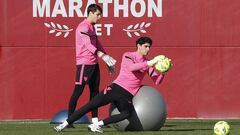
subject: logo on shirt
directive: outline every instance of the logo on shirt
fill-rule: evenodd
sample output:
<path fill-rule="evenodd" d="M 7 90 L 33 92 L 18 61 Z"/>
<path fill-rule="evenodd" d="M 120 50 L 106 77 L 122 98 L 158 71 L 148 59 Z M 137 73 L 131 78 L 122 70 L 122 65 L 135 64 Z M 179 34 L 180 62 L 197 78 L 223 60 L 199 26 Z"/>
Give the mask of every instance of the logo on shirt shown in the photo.
<path fill-rule="evenodd" d="M 84 81 L 86 82 L 88 79 L 88 77 L 84 76 Z"/>

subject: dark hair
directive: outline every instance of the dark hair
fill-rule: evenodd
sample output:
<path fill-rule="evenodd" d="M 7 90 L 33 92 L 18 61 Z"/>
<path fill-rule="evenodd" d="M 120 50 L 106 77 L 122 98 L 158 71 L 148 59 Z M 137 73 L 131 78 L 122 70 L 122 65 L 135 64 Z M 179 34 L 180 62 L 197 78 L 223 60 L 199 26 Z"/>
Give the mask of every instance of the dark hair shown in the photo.
<path fill-rule="evenodd" d="M 90 12 L 95 13 L 98 9 L 100 12 L 101 13 L 102 13 L 102 9 L 99 5 L 95 4 L 90 4 L 87 9 L 87 14 L 89 15 Z"/>
<path fill-rule="evenodd" d="M 152 43 L 152 39 L 148 37 L 140 37 L 136 42 L 136 46 L 138 44 L 143 45 L 141 44 L 149 43 L 151 47 Z"/>

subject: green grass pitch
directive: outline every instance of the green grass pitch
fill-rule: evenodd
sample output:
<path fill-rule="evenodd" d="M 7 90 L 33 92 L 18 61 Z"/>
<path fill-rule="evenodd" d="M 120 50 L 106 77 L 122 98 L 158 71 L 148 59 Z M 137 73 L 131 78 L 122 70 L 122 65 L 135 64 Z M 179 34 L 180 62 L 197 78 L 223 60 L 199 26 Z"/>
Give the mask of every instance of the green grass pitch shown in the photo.
<path fill-rule="evenodd" d="M 154 131 L 134 132 L 120 132 L 116 130 L 111 126 L 103 129 L 105 135 L 214 135 L 213 131 L 213 127 L 216 122 L 221 120 L 203 120 L 175 119 L 168 119 L 163 127 L 158 131 Z M 49 125 L 49 121 L 0 121 L 0 135 L 86 135 L 97 134 L 95 133 L 88 132 L 87 125 L 83 124 L 80 124 L 74 126 L 77 128 L 71 129 L 67 129 L 60 133 L 53 131 L 53 127 L 56 125 L 50 124 Z M 230 135 L 240 135 L 240 118 L 239 120 L 235 119 L 236 120 L 224 120 L 229 123 L 231 127 L 230 131 Z"/>

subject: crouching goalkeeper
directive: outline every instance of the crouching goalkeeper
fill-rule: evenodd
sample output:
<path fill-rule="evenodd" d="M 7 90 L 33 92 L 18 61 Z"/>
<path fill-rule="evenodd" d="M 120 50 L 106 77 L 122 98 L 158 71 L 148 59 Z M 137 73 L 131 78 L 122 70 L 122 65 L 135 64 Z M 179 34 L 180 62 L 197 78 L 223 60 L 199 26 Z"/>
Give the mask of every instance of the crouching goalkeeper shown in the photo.
<path fill-rule="evenodd" d="M 81 108 L 74 112 L 66 121 L 59 125 L 54 128 L 55 131 L 59 132 L 63 130 L 70 124 L 77 120 L 90 111 L 102 106 L 106 105 L 110 103 L 114 103 L 120 112 L 120 114 L 113 115 L 105 119 L 99 121 L 95 123 L 88 125 L 89 130 L 93 132 L 98 132 L 102 133 L 101 125 L 102 126 L 118 122 L 130 117 L 131 114 L 134 108 L 132 101 L 134 95 L 136 95 L 142 84 L 142 81 L 146 73 L 151 77 L 155 84 L 160 84 L 164 78 L 164 74 L 159 72 L 154 69 L 154 65 L 159 61 L 156 56 L 153 60 L 147 60 L 146 57 L 150 49 L 152 44 L 152 40 L 148 37 L 141 37 L 136 41 L 137 49 L 135 52 L 127 52 L 123 54 L 120 72 L 116 79 L 115 79 L 111 85 L 107 87 L 101 92 L 97 95 L 88 103 Z"/>

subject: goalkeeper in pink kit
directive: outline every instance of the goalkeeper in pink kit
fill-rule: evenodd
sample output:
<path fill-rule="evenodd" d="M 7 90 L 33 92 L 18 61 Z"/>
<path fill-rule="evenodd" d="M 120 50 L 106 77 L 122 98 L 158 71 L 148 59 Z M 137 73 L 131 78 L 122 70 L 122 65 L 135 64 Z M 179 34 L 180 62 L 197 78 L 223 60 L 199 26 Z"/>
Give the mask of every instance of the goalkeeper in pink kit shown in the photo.
<path fill-rule="evenodd" d="M 120 72 L 117 78 L 113 82 L 113 83 L 97 95 L 88 103 L 81 108 L 74 112 L 66 121 L 59 125 L 53 128 L 55 131 L 60 132 L 70 124 L 82 117 L 86 113 L 99 107 L 106 105 L 110 103 L 114 103 L 120 112 L 120 114 L 113 115 L 96 123 L 88 125 L 89 130 L 93 132 L 98 132 L 102 133 L 101 125 L 102 126 L 121 121 L 129 117 L 131 114 L 134 107 L 132 103 L 132 100 L 135 94 L 136 95 L 142 84 L 142 81 L 146 73 L 151 77 L 155 84 L 159 84 L 164 79 L 164 75 L 154 69 L 154 65 L 159 61 L 156 57 L 151 60 L 147 60 L 145 56 L 147 55 L 149 51 L 152 44 L 152 40 L 148 37 L 140 37 L 136 42 L 137 47 L 137 51 L 133 52 L 127 52 L 123 54 Z"/>
<path fill-rule="evenodd" d="M 117 61 L 111 57 L 112 56 L 107 55 L 102 45 L 98 39 L 95 29 L 94 25 L 100 20 L 102 12 L 102 8 L 99 6 L 95 4 L 90 4 L 87 9 L 88 17 L 81 22 L 78 26 L 76 30 L 76 73 L 75 86 L 71 97 L 69 101 L 68 110 L 68 117 L 70 117 L 74 112 L 77 105 L 77 102 L 79 98 L 82 94 L 84 89 L 87 84 L 89 85 L 90 93 L 90 100 L 99 93 L 100 75 L 100 71 L 98 62 L 98 58 L 100 58 L 106 63 L 108 67 L 113 67 Z M 96 109 L 92 110 L 92 122 L 98 122 L 98 111 L 99 110 Z M 67 128 L 73 128 L 75 127 L 71 124 L 67 126 L 69 127 Z"/>

